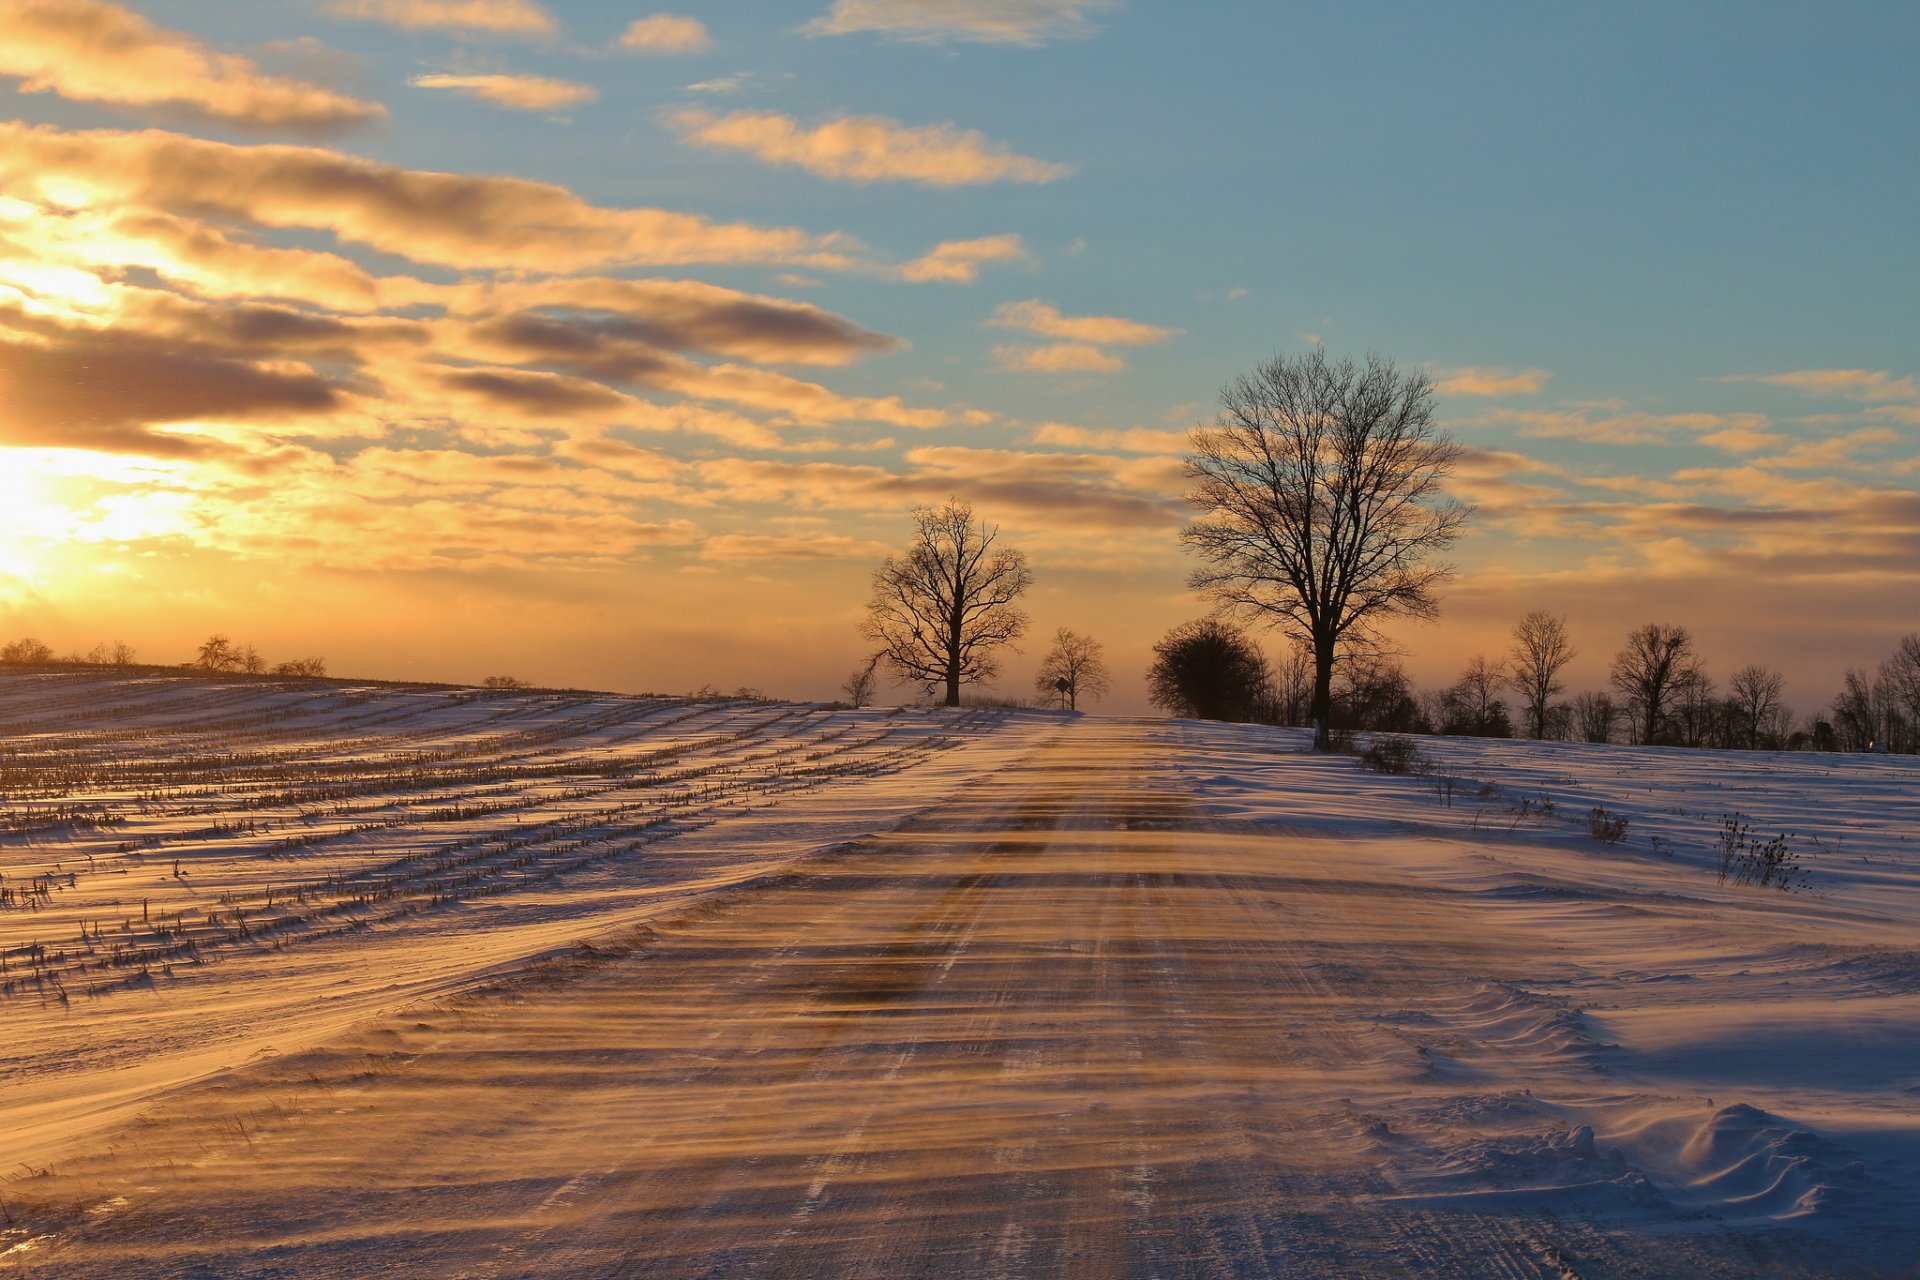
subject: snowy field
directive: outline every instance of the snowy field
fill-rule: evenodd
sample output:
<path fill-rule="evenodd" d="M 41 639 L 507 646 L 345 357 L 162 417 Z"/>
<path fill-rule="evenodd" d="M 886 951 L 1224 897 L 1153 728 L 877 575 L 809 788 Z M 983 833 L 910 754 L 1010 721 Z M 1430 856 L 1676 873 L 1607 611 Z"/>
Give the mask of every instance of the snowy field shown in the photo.
<path fill-rule="evenodd" d="M 1429 771 L 1401 776 L 1304 754 L 1304 734 L 1262 728 L 992 711 L 893 710 L 262 681 L 11 674 L 0 689 L 0 1274 L 187 1276 L 994 1275 L 1899 1276 L 1920 1274 L 1920 779 L 1913 758 L 1722 753 L 1417 739 Z M 1780 838 L 1802 870 L 1790 893 L 1719 877 L 1729 815 L 1746 851 Z M 1626 827 L 1593 835 L 1592 810 Z"/>

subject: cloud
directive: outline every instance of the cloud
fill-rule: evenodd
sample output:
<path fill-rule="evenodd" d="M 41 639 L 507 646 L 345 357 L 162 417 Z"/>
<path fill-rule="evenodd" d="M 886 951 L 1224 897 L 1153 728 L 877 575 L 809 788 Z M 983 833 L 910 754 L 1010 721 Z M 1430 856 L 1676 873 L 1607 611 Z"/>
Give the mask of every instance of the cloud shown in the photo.
<path fill-rule="evenodd" d="M 328 8 L 336 16 L 377 22 L 409 30 L 436 29 L 471 34 L 541 36 L 552 34 L 557 29 L 550 13 L 532 0 L 335 0 Z"/>
<path fill-rule="evenodd" d="M 450 287 L 438 297 L 455 314 L 534 318 L 574 330 L 577 342 L 634 342 L 665 349 L 703 351 L 766 363 L 790 362 L 832 366 L 845 365 L 863 356 L 897 350 L 906 345 L 891 336 L 875 333 L 814 305 L 743 292 L 694 281 L 572 277 L 479 283 Z M 532 316 L 534 309 L 603 313 L 583 316 Z"/>
<path fill-rule="evenodd" d="M 22 78 L 24 92 L 51 92 L 70 99 L 122 107 L 171 109 L 242 127 L 324 133 L 365 124 L 386 117 L 386 107 L 297 79 L 270 75 L 247 57 L 216 51 L 191 35 L 156 27 L 139 14 L 106 0 L 0 0 L 0 75 Z"/>
<path fill-rule="evenodd" d="M 655 54 L 688 54 L 707 50 L 712 44 L 710 33 L 704 24 L 696 18 L 668 13 L 659 13 L 634 20 L 618 40 L 622 48 Z"/>
<path fill-rule="evenodd" d="M 833 534 L 774 535 L 733 533 L 709 537 L 699 551 L 700 559 L 725 563 L 756 563 L 771 560 L 840 560 L 873 561 L 888 555 L 894 548 L 886 543 Z"/>
<path fill-rule="evenodd" d="M 1176 455 L 1183 454 L 1190 448 L 1187 432 L 1140 428 L 1112 429 L 1096 429 L 1052 422 L 1041 424 L 1033 430 L 1032 443 L 1056 445 L 1073 448 L 1118 451 L 1143 454 Z"/>
<path fill-rule="evenodd" d="M 803 29 L 809 35 L 843 35 L 868 31 L 907 41 L 935 43 L 948 39 L 1035 46 L 1052 39 L 1085 37 L 1095 29 L 1088 15 L 1112 8 L 1116 0 L 836 0 L 829 13 L 808 23 Z"/>
<path fill-rule="evenodd" d="M 1164 342 L 1182 333 L 1180 329 L 1160 327 L 1119 317 L 1099 316 L 1065 316 L 1049 303 L 1036 299 L 1000 304 L 986 323 L 990 326 L 1022 329 L 1043 336 L 1076 342 L 1109 345 L 1148 345 Z"/>
<path fill-rule="evenodd" d="M 477 74 L 471 75 L 429 74 L 414 77 L 410 83 L 420 88 L 447 89 L 509 109 L 538 112 L 562 110 L 597 99 L 597 90 L 586 84 L 525 74 Z"/>
<path fill-rule="evenodd" d="M 1742 438 L 1738 432 L 1757 433 L 1772 424 L 1766 416 L 1752 413 L 1700 413 L 1654 414 L 1636 411 L 1595 413 L 1584 409 L 1534 410 L 1489 409 L 1461 422 L 1467 424 L 1512 426 L 1522 437 L 1620 445 L 1671 444 L 1685 442 L 1690 437 L 1722 448 Z"/>
<path fill-rule="evenodd" d="M 247 360 L 195 343 L 164 340 L 132 331 L 40 328 L 40 333 L 0 328 L 0 382 L 7 390 L 0 402 L 0 438 L 11 444 L 36 444 L 168 456 L 197 456 L 216 450 L 215 442 L 189 432 L 171 432 L 159 428 L 208 422 L 253 423 L 324 413 L 342 407 L 339 391 L 308 368 L 283 361 Z"/>
<path fill-rule="evenodd" d="M 1789 388 L 1813 395 L 1834 395 L 1869 401 L 1894 400 L 1920 400 L 1920 384 L 1913 376 L 1900 376 L 1889 372 L 1858 369 L 1810 369 L 1766 375 L 1727 375 L 1714 380 L 1724 382 L 1753 382 Z"/>
<path fill-rule="evenodd" d="M 917 282 L 971 283 L 977 279 L 980 265 L 987 263 L 1024 260 L 1028 257 L 1021 236 L 1010 233 L 976 239 L 941 242 L 923 257 L 896 266 L 891 272 L 896 278 Z"/>
<path fill-rule="evenodd" d="M 801 168 L 822 178 L 860 183 L 903 181 L 940 188 L 1001 182 L 1045 183 L 1069 174 L 1070 168 L 1015 154 L 1003 144 L 991 142 L 976 130 L 961 130 L 950 124 L 914 127 L 880 116 L 843 117 L 806 129 L 793 117 L 771 112 L 737 111 L 721 115 L 699 108 L 685 108 L 668 115 L 667 122 L 687 144 L 711 149 L 743 151 L 771 165 Z"/>
<path fill-rule="evenodd" d="M 997 345 L 991 350 L 998 367 L 1009 371 L 1053 374 L 1062 373 L 1107 373 L 1124 371 L 1127 366 L 1123 358 L 1084 343 L 1062 342 L 1038 346 L 1007 344 Z"/>
<path fill-rule="evenodd" d="M 716 222 L 700 215 L 658 209 L 595 207 L 564 187 L 531 180 L 404 169 L 322 149 L 287 145 L 237 146 L 163 132 L 65 131 L 0 121 L 0 180 L 48 203 L 133 201 L 182 213 L 212 213 L 268 226 L 312 228 L 417 261 L 467 268 L 501 268 L 557 272 L 611 265 L 666 265 L 699 262 L 758 262 L 847 269 L 855 246 L 843 237 L 813 235 L 797 229 Z"/>
<path fill-rule="evenodd" d="M 741 71 L 688 84 L 684 87 L 685 91 L 721 95 L 732 94 L 740 91 L 751 78 L 751 72 Z"/>
<path fill-rule="evenodd" d="M 1499 368 L 1461 367 L 1441 371 L 1434 388 L 1439 394 L 1472 397 L 1497 397 L 1538 394 L 1552 376 L 1548 371 L 1536 369 L 1516 371 Z"/>

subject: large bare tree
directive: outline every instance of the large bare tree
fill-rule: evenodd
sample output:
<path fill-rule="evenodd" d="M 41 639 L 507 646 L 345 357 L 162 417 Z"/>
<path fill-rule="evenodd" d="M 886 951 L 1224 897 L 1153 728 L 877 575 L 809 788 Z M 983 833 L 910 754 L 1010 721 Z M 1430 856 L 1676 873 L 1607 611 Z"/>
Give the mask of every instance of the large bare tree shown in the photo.
<path fill-rule="evenodd" d="M 1527 719 L 1528 737 L 1546 739 L 1553 697 L 1565 689 L 1558 674 L 1577 654 L 1566 632 L 1565 618 L 1543 610 L 1535 610 L 1525 615 L 1515 627 L 1508 657 L 1508 683 L 1523 699 Z"/>
<path fill-rule="evenodd" d="M 1432 618 L 1438 613 L 1437 590 L 1452 570 L 1433 558 L 1454 543 L 1472 509 L 1445 496 L 1442 486 L 1460 456 L 1460 446 L 1433 422 L 1433 387 L 1425 373 L 1400 370 L 1383 358 L 1331 360 L 1318 348 L 1301 356 L 1278 355 L 1224 387 L 1216 425 L 1192 431 L 1185 472 L 1195 484 L 1188 497 L 1204 514 L 1182 531 L 1182 541 L 1204 561 L 1190 581 L 1228 611 L 1259 618 L 1313 650 L 1315 676 L 1310 706 L 1317 750 L 1328 749 L 1334 664 L 1341 655 L 1376 642 L 1379 625 L 1392 615 Z"/>
<path fill-rule="evenodd" d="M 1609 682 L 1623 695 L 1634 718 L 1638 743 L 1653 744 L 1662 734 L 1674 694 L 1705 677 L 1689 631 L 1684 626 L 1649 623 L 1635 630 L 1613 660 Z"/>
<path fill-rule="evenodd" d="M 1103 659 L 1103 647 L 1099 641 L 1063 627 L 1057 630 L 1053 646 L 1044 658 L 1035 676 L 1034 687 L 1041 696 L 1043 705 L 1053 704 L 1075 712 L 1081 698 L 1099 699 L 1111 690 L 1111 674 Z"/>
<path fill-rule="evenodd" d="M 988 679 L 998 671 L 997 653 L 1024 633 L 1029 619 L 1013 604 L 1029 587 L 1033 578 L 1023 551 L 995 547 L 999 531 L 976 518 L 970 504 L 952 498 L 941 507 L 914 509 L 915 536 L 905 553 L 888 557 L 872 576 L 873 593 L 860 631 L 875 644 L 883 661 L 900 678 L 921 683 L 931 691 L 944 687 L 945 705 L 959 706 L 961 684 Z"/>

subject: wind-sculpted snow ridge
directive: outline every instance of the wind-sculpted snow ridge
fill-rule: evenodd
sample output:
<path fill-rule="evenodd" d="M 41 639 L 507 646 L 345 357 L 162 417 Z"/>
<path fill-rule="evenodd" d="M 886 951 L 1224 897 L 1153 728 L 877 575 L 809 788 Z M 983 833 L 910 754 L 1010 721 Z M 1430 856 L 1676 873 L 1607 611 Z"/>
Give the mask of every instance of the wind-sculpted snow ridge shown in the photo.
<path fill-rule="evenodd" d="M 456 989 L 499 967 L 646 913 L 674 895 L 707 892 L 850 833 L 908 802 L 886 783 L 1007 727 L 1005 711 L 855 711 L 750 700 L 696 700 L 569 693 L 404 688 L 254 679 L 17 674 L 0 677 L 0 1013 L 13 1033 L 0 1067 L 0 1128 L 55 1137 L 80 1127 L 45 1089 L 49 1061 L 63 1072 L 143 1068 L 152 1079 L 108 1091 L 126 1097 L 246 1056 L 250 1045 L 293 1043 L 404 999 Z M 780 829 L 763 820 L 768 809 L 816 793 L 864 788 L 865 808 Z M 753 826 L 758 840 L 747 848 L 695 850 L 694 839 L 716 823 Z"/>
<path fill-rule="evenodd" d="M 160 681 L 73 688 L 0 683 L 1 765 L 41 789 L 9 804 L 8 858 L 58 858 L 61 881 L 0 912 L 4 928 L 41 927 L 49 952 L 0 1003 L 0 1272 L 62 1277 L 561 1277 L 1090 1275 L 1750 1280 L 1920 1276 L 1919 863 L 1886 762 L 1722 758 L 1676 762 L 1523 744 L 1425 746 L 1454 760 L 1455 788 L 1303 752 L 1303 734 L 1253 727 L 1023 713 L 868 712 L 543 694 L 490 695 Z M 1718 880 L 1705 816 L 1724 794 L 1835 849 L 1796 894 Z M 137 972 L 94 968 L 159 921 L 198 940 L 199 954 Z M 1583 817 L 1596 804 L 1629 814 L 1625 841 L 1595 839 Z M 337 914 L 281 927 L 276 914 Z"/>

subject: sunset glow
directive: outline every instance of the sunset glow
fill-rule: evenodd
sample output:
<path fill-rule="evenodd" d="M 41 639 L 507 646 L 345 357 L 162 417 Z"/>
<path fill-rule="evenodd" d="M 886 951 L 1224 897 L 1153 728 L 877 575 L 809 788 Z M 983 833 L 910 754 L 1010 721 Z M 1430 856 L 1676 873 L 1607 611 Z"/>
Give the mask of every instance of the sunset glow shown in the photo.
<path fill-rule="evenodd" d="M 1399 635 L 1416 678 L 1441 683 L 1536 607 L 1568 615 L 1590 686 L 1630 625 L 1658 616 L 1693 627 L 1716 670 L 1771 664 L 1806 710 L 1912 627 L 1920 570 L 1920 260 L 1911 228 L 1914 144 L 1913 15 L 1875 6 L 1766 10 L 1735 43 L 1705 11 L 1678 15 L 1651 45 L 1620 15 L 1589 31 L 1564 14 L 1519 30 L 1488 12 L 1431 14 L 1363 32 L 1361 18 L 1230 6 L 809 1 L 694 17 L 551 3 L 215 3 L 6 0 L 0 28 L 0 630 L 73 650 L 125 635 L 150 659 L 181 662 L 209 631 L 241 633 L 272 653 L 326 652 L 336 671 L 471 679 L 504 667 L 536 681 L 633 690 L 752 685 L 789 697 L 828 697 L 863 654 L 856 626 L 872 567 L 903 538 L 911 507 L 961 496 L 1033 557 L 1036 635 L 1064 626 L 1102 638 L 1116 666 L 1114 709 L 1141 710 L 1147 649 L 1169 626 L 1204 612 L 1179 549 L 1187 428 L 1210 421 L 1221 383 L 1277 351 L 1381 352 L 1434 377 L 1444 424 L 1467 448 L 1452 491 L 1478 507 L 1438 624 Z M 1023 691 L 1039 653 L 1010 661 L 1005 691 Z M 1805 99 L 1766 91 L 1785 61 Z M 1316 51 L 1277 75 L 1266 50 Z"/>

